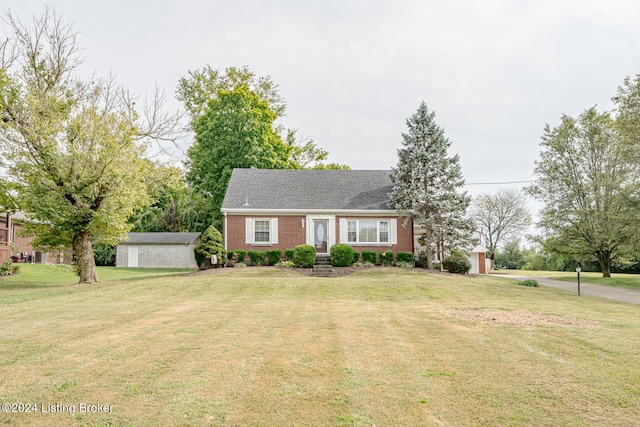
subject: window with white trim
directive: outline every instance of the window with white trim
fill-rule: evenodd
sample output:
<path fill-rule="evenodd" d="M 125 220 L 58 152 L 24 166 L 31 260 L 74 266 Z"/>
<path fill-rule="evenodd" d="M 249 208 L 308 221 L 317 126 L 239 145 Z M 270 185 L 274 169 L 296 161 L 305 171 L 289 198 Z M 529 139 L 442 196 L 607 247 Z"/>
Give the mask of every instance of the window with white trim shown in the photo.
<path fill-rule="evenodd" d="M 246 218 L 245 227 L 245 235 L 247 244 L 263 245 L 278 244 L 278 218 L 266 218 Z"/>
<path fill-rule="evenodd" d="M 389 243 L 389 220 L 347 220 L 347 243 Z"/>
<path fill-rule="evenodd" d="M 254 243 L 270 243 L 270 220 L 254 220 Z"/>

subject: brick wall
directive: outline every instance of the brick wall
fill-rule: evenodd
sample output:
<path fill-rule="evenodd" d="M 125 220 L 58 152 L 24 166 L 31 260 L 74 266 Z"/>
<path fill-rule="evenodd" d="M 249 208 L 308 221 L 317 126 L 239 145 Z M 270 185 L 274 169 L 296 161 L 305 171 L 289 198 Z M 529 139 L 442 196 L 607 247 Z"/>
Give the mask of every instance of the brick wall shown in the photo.
<path fill-rule="evenodd" d="M 353 249 L 361 254 L 363 250 L 368 251 L 374 251 L 378 253 L 385 251 L 394 251 L 394 259 L 398 252 L 406 252 L 413 253 L 413 221 L 410 219 L 405 228 L 403 225 L 406 217 L 384 216 L 379 217 L 375 217 L 375 219 L 397 219 L 397 244 L 393 245 L 352 245 Z M 340 232 L 340 219 L 362 219 L 362 216 L 336 216 L 336 242 L 339 242 Z"/>
<path fill-rule="evenodd" d="M 4 216 L 0 216 L 0 264 L 8 261 L 10 248 L 9 243 L 8 215 L 8 214 Z"/>
<path fill-rule="evenodd" d="M 306 243 L 306 229 L 302 228 L 301 222 L 307 218 L 303 215 L 282 216 L 272 215 L 227 215 L 227 226 L 230 231 L 224 230 L 224 234 L 227 236 L 227 250 L 258 250 L 279 249 L 283 251 L 283 257 L 285 249 L 292 249 L 299 245 Z M 274 218 L 278 218 L 278 243 L 270 245 L 254 245 L 246 243 L 245 232 L 245 218 L 263 218 L 267 219 Z"/>
<path fill-rule="evenodd" d="M 227 237 L 227 250 L 256 250 L 279 249 L 283 251 L 306 243 L 306 229 L 300 224 L 306 220 L 306 215 L 228 215 L 226 221 L 228 229 L 222 231 Z M 245 218 L 278 218 L 278 243 L 270 245 L 254 245 L 245 243 Z M 397 218 L 397 245 L 381 245 L 371 246 L 367 245 L 353 246 L 355 251 L 370 250 L 379 252 L 392 250 L 395 255 L 399 252 L 408 252 L 413 253 L 413 224 L 410 219 L 406 227 L 403 226 L 405 217 L 381 216 L 375 219 L 388 219 Z M 341 218 L 362 218 L 362 216 L 336 216 L 336 232 L 335 241 L 339 242 L 340 231 L 339 224 Z"/>

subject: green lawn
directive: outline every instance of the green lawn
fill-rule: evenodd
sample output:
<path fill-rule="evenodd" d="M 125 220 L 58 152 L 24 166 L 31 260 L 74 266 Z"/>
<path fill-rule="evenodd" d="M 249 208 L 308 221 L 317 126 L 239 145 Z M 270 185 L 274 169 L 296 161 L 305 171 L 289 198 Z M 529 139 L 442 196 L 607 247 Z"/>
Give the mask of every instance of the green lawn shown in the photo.
<path fill-rule="evenodd" d="M 640 274 L 621 274 L 615 273 L 609 278 L 603 278 L 602 273 L 592 272 L 581 272 L 581 281 L 591 283 L 630 289 L 640 290 Z M 505 270 L 497 270 L 496 273 L 544 278 L 552 279 L 570 282 L 577 282 L 577 274 L 575 271 L 571 272 L 551 271 L 515 270 Z"/>
<path fill-rule="evenodd" d="M 1 414 L 0 420 L 6 425 L 187 425 L 254 426 L 292 425 L 335 426 L 357 425 L 494 426 L 636 426 L 640 415 L 640 316 L 635 305 L 576 295 L 551 288 L 531 288 L 488 276 L 462 277 L 393 268 L 376 268 L 339 278 L 315 278 L 271 267 L 222 270 L 222 274 L 118 279 L 94 285 L 0 282 L 0 308 L 4 322 L 0 334 L 0 402 L 35 403 L 38 412 Z M 111 409 L 108 413 L 79 412 L 85 403 Z M 41 412 L 56 404 L 62 405 L 63 413 Z"/>

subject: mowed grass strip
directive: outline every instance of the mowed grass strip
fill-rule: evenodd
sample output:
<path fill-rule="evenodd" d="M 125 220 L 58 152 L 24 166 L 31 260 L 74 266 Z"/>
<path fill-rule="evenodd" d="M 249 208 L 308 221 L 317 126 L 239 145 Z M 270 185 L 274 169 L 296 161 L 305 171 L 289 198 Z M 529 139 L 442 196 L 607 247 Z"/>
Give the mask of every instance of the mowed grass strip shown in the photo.
<path fill-rule="evenodd" d="M 640 290 L 640 274 L 634 274 L 612 273 L 610 278 L 603 278 L 602 273 L 594 272 L 581 272 L 581 281 L 596 284 L 624 288 L 629 289 Z M 497 270 L 496 273 L 523 276 L 543 278 L 558 280 L 577 283 L 577 273 L 574 271 L 546 271 L 524 270 L 508 270 Z"/>
<path fill-rule="evenodd" d="M 380 267 L 340 278 L 323 279 L 303 276 L 291 271 L 267 267 L 232 270 L 208 276 L 182 276 L 108 282 L 96 285 L 60 285 L 42 289 L 25 288 L 33 297 L 2 305 L 4 327 L 0 333 L 0 401 L 76 406 L 80 403 L 110 405 L 111 413 L 53 413 L 3 414 L 3 422 L 10 425 L 327 425 L 446 425 L 451 426 L 506 425 L 538 426 L 635 425 L 640 417 L 640 318 L 637 306 L 572 295 L 551 288 L 526 288 L 487 276 L 471 278 Z"/>

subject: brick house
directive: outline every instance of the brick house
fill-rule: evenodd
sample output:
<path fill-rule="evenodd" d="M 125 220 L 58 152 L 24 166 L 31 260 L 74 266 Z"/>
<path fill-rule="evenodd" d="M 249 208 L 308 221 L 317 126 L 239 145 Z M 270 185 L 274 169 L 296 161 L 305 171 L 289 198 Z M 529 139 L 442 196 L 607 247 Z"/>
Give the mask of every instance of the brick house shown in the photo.
<path fill-rule="evenodd" d="M 10 244 L 11 243 L 10 239 L 11 213 L 0 213 L 0 264 L 1 264 L 9 260 L 10 253 L 11 249 Z"/>
<path fill-rule="evenodd" d="M 318 254 L 328 253 L 331 246 L 337 243 L 349 244 L 357 251 L 369 250 L 379 252 L 386 251 L 414 253 L 412 219 L 401 216 L 393 209 L 388 206 L 388 195 L 393 186 L 387 170 L 294 170 L 234 169 L 227 190 L 222 206 L 224 243 L 227 250 L 245 250 L 290 249 L 302 244 L 314 245 Z"/>
<path fill-rule="evenodd" d="M 16 212 L 15 214 L 7 213 L 0 213 L 0 263 L 6 262 L 13 257 L 13 261 L 20 262 L 30 262 L 56 264 L 71 263 L 72 254 L 70 250 L 64 251 L 49 252 L 49 253 L 37 250 L 32 247 L 32 237 L 23 237 L 20 232 L 23 227 L 22 221 L 26 218 L 22 212 Z"/>

